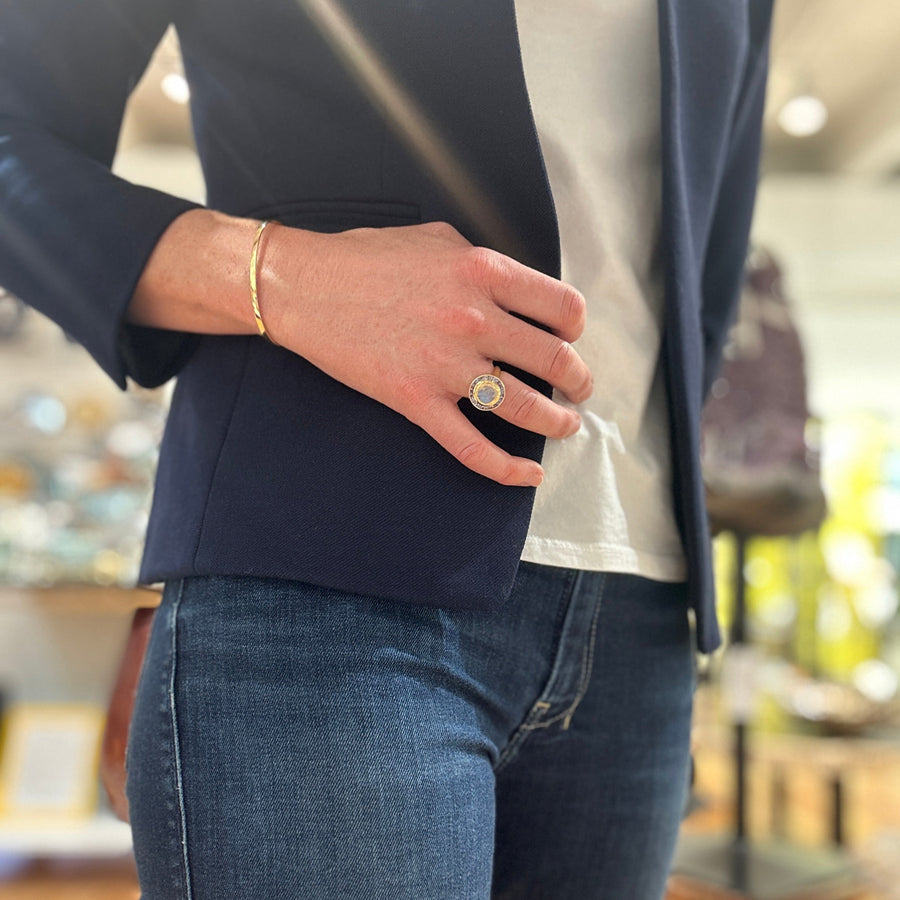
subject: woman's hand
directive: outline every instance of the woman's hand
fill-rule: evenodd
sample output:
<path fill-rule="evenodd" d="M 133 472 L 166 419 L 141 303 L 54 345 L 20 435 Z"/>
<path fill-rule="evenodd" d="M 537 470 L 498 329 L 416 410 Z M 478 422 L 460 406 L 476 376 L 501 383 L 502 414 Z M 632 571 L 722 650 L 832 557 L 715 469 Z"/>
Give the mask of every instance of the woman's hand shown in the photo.
<path fill-rule="evenodd" d="M 542 479 L 540 465 L 528 459 L 514 458 L 485 438 L 456 407 L 476 376 L 491 372 L 495 360 L 523 369 L 551 383 L 575 403 L 589 397 L 593 377 L 570 343 L 581 335 L 585 321 L 585 300 L 575 289 L 485 248 L 473 247 L 448 224 L 434 223 L 418 226 L 353 230 L 327 236 L 279 226 L 268 230 L 261 262 L 259 299 L 265 323 L 273 338 L 338 380 L 396 410 L 421 427 L 465 466 L 502 484 L 537 485 Z M 506 399 L 493 413 L 520 427 L 557 439 L 578 430 L 580 416 L 504 372 Z M 517 313 L 551 328 L 549 333 L 511 314 Z"/>
<path fill-rule="evenodd" d="M 482 435 L 456 407 L 475 377 L 491 372 L 496 359 L 546 380 L 575 403 L 585 400 L 592 390 L 592 375 L 571 345 L 581 334 L 585 324 L 585 300 L 575 289 L 486 248 L 474 247 L 448 224 L 434 223 L 413 226 L 353 230 L 328 235 L 282 226 L 269 226 L 262 239 L 258 265 L 259 301 L 264 322 L 273 339 L 338 380 L 401 413 L 423 429 L 465 466 L 504 485 L 538 485 L 544 476 L 538 462 L 511 456 Z M 129 320 L 141 324 L 206 333 L 257 333 L 249 297 L 249 256 L 258 222 L 195 209 L 177 218 L 162 236 L 141 277 L 129 310 Z M 578 430 L 578 413 L 542 395 L 508 373 L 502 373 L 507 398 L 492 412 L 513 424 L 552 438 L 564 438 Z M 549 332 L 522 320 L 515 313 L 547 327 Z"/>

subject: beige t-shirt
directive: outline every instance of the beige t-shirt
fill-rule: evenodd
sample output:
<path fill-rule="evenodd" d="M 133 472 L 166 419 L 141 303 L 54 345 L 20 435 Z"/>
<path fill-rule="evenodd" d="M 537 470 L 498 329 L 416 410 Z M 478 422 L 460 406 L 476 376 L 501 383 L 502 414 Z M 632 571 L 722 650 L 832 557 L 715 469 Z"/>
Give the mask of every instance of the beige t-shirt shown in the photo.
<path fill-rule="evenodd" d="M 540 488 L 523 554 L 525 560 L 552 565 L 636 574 L 668 582 L 685 578 L 685 560 L 673 513 L 668 415 L 660 359 L 663 295 L 659 240 L 661 205 L 660 132 L 660 81 L 656 0 L 515 0 L 525 77 L 559 220 L 562 254 L 562 278 L 583 292 L 588 303 L 587 330 L 575 345 L 594 373 L 594 396 L 577 407 L 584 423 L 577 434 L 562 441 L 548 440 L 544 458 L 546 479 Z"/>

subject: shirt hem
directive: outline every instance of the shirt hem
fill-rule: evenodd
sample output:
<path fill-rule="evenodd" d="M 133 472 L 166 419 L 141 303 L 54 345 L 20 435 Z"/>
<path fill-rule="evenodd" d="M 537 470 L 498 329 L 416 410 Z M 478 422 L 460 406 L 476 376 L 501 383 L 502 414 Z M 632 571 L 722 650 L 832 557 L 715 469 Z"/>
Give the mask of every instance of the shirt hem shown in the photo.
<path fill-rule="evenodd" d="M 687 581 L 687 566 L 683 556 L 667 556 L 638 551 L 633 548 L 610 544 L 582 544 L 533 536 L 529 535 L 526 539 L 521 557 L 523 561 L 545 565 L 601 572 L 611 572 L 636 575 L 657 581 L 674 583 Z"/>

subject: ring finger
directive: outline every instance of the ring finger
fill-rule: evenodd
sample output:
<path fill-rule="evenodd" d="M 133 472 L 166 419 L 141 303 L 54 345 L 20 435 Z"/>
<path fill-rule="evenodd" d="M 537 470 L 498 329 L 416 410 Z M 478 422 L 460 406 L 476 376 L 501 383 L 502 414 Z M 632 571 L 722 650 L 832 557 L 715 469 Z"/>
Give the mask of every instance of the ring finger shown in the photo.
<path fill-rule="evenodd" d="M 574 434 L 580 426 L 581 420 L 577 412 L 561 405 L 530 387 L 514 376 L 495 367 L 491 376 L 477 376 L 470 384 L 470 399 L 477 408 L 486 409 L 479 406 L 471 396 L 473 388 L 480 393 L 482 399 L 490 402 L 490 384 L 484 382 L 490 378 L 497 378 L 502 383 L 503 391 L 502 400 L 494 405 L 490 412 L 518 427 L 552 438 L 562 438 Z"/>

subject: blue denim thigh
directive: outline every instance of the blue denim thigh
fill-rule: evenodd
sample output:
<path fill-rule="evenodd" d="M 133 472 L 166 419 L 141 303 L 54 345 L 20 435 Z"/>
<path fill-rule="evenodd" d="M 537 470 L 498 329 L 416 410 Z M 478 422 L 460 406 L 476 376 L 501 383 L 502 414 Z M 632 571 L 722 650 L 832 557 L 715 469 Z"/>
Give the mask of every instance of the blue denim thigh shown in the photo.
<path fill-rule="evenodd" d="M 492 896 L 500 900 L 659 900 L 663 895 L 688 788 L 690 723 L 694 680 L 693 651 L 684 586 L 654 582 L 633 576 L 582 573 L 573 591 L 551 678 L 512 739 L 496 771 L 496 844 Z"/>
<path fill-rule="evenodd" d="M 156 620 L 139 691 L 129 749 L 129 796 L 143 900 L 260 898 L 482 900 L 504 888 L 501 874 L 517 866 L 525 882 L 538 891 L 544 869 L 521 857 L 525 847 L 506 840 L 494 817 L 508 815 L 510 775 L 529 766 L 538 745 L 563 732 L 580 740 L 600 645 L 604 604 L 585 585 L 603 583 L 604 577 L 523 564 L 511 602 L 494 614 L 463 614 L 369 599 L 296 583 L 246 578 L 198 578 L 170 584 Z M 523 830 L 538 833 L 550 823 L 549 810 L 529 810 L 522 804 Z M 572 833 L 595 827 L 571 809 L 557 819 Z M 538 897 L 605 896 L 591 893 L 535 893 Z M 548 756 L 548 779 L 563 774 Z"/>

